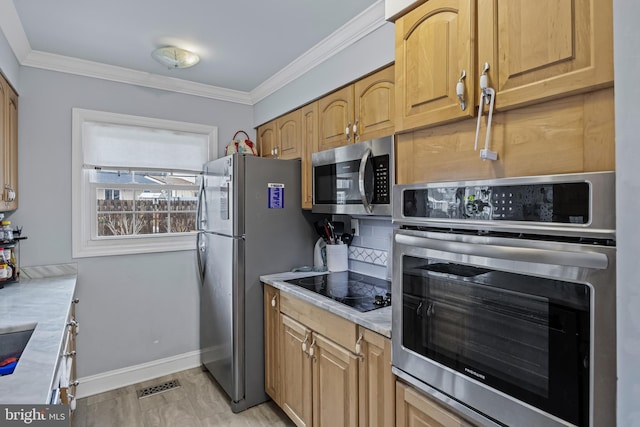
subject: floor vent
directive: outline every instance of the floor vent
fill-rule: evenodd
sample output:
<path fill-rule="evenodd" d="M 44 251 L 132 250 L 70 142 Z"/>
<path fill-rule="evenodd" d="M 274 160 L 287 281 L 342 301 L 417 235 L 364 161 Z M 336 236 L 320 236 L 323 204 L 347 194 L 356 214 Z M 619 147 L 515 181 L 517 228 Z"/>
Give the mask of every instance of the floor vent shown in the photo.
<path fill-rule="evenodd" d="M 147 397 L 175 389 L 180 387 L 180 384 L 178 380 L 172 380 L 161 384 L 150 386 L 140 390 L 137 390 L 137 395 L 139 399 Z"/>

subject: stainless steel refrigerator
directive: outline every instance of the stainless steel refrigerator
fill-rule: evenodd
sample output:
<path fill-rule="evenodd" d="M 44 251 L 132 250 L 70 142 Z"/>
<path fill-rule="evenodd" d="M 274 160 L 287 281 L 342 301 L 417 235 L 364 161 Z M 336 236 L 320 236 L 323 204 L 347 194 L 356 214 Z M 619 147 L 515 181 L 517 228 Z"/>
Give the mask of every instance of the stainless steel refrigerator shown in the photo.
<path fill-rule="evenodd" d="M 313 226 L 301 209 L 301 164 L 299 160 L 279 160 L 234 154 L 207 163 L 204 168 L 198 208 L 198 264 L 201 276 L 200 341 L 202 362 L 231 399 L 231 408 L 235 413 L 268 400 L 264 386 L 263 291 L 259 275 L 288 271 L 295 266 L 312 265 L 312 255 L 315 238 Z"/>

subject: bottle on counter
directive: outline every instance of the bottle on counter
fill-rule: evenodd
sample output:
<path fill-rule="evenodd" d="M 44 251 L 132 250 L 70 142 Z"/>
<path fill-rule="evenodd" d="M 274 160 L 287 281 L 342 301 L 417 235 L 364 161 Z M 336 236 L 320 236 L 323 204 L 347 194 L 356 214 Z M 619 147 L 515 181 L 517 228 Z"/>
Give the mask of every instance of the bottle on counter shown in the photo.
<path fill-rule="evenodd" d="M 14 237 L 13 234 L 13 230 L 11 227 L 11 221 L 7 220 L 3 220 L 0 224 L 0 228 L 2 231 L 2 240 L 5 241 L 12 241 Z"/>
<path fill-rule="evenodd" d="M 3 254 L 7 264 L 11 269 L 11 279 L 17 280 L 18 272 L 17 261 L 15 256 L 14 247 L 5 247 L 3 250 Z"/>
<path fill-rule="evenodd" d="M 15 269 L 11 262 L 6 258 L 5 253 L 5 249 L 0 247 L 0 281 L 5 281 L 13 279 L 13 274 Z"/>

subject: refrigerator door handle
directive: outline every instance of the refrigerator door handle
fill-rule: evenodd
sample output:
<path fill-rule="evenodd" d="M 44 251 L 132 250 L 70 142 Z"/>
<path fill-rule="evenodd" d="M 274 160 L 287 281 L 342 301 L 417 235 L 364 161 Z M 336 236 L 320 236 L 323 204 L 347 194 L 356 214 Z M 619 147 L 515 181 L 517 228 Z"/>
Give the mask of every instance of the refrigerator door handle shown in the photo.
<path fill-rule="evenodd" d="M 201 175 L 200 186 L 197 201 L 197 209 L 196 216 L 197 214 L 196 222 L 196 226 L 198 230 L 204 230 L 206 223 L 206 218 L 203 218 L 202 212 L 203 208 L 203 201 L 205 193 L 205 178 L 204 174 Z"/>
<path fill-rule="evenodd" d="M 197 249 L 196 254 L 200 279 L 201 286 L 204 286 L 205 280 L 204 282 L 205 270 L 206 266 L 205 261 L 206 246 L 203 232 L 197 232 Z"/>

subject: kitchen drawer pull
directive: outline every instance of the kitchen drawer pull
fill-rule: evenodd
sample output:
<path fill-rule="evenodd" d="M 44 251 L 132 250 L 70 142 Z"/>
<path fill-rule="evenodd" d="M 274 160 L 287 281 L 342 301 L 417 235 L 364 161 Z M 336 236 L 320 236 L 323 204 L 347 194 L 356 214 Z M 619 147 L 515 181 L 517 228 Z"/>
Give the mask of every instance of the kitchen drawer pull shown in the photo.
<path fill-rule="evenodd" d="M 277 304 L 277 295 L 274 295 L 271 301 L 271 306 L 275 308 Z"/>
<path fill-rule="evenodd" d="M 309 338 L 309 334 L 307 333 L 303 342 L 302 343 L 301 348 L 302 346 L 302 351 L 306 353 L 307 347 L 307 343 Z"/>

